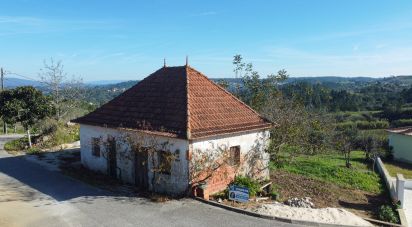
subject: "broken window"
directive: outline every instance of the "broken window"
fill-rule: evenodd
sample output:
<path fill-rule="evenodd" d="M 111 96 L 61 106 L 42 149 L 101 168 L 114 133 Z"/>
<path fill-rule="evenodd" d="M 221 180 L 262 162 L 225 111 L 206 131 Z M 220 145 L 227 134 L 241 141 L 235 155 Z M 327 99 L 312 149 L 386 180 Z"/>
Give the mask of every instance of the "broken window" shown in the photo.
<path fill-rule="evenodd" d="M 229 160 L 231 165 L 236 166 L 240 164 L 240 146 L 234 146 L 230 147 L 230 160 Z"/>
<path fill-rule="evenodd" d="M 92 138 L 92 155 L 98 157 L 100 157 L 100 138 Z"/>

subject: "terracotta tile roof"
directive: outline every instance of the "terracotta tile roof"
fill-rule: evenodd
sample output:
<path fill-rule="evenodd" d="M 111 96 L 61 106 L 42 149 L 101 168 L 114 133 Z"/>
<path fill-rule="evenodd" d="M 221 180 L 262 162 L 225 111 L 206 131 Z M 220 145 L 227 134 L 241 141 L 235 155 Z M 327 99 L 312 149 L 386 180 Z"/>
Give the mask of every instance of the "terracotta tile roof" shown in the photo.
<path fill-rule="evenodd" d="M 199 72 L 188 66 L 165 67 L 158 70 L 131 88 L 109 102 L 92 112 L 73 121 L 82 124 L 140 130 L 162 135 L 187 139 L 195 139 L 225 134 L 269 128 L 272 124 L 242 102 Z"/>
<path fill-rule="evenodd" d="M 405 135 L 410 136 L 412 136 L 412 126 L 405 126 L 407 127 L 394 128 L 386 130 L 387 131 L 393 133 Z"/>

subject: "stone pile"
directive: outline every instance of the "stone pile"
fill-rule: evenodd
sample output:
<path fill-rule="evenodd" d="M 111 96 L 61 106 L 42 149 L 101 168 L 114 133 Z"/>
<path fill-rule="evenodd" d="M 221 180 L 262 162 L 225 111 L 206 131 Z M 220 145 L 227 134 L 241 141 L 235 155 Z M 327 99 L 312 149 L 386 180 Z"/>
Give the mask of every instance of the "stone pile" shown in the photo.
<path fill-rule="evenodd" d="M 311 202 L 311 198 L 310 197 L 307 197 L 303 198 L 291 198 L 289 199 L 284 203 L 292 207 L 310 208 L 314 208 L 314 204 Z"/>

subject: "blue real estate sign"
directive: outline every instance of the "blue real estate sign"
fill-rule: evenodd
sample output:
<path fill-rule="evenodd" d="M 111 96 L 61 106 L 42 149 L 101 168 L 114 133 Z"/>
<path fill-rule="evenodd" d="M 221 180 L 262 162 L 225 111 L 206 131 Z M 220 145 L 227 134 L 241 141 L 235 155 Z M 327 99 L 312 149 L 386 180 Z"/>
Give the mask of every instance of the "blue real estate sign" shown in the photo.
<path fill-rule="evenodd" d="M 240 202 L 248 202 L 249 200 L 249 190 L 247 187 L 243 187 L 234 185 L 230 185 L 229 188 L 229 199 L 232 200 Z"/>

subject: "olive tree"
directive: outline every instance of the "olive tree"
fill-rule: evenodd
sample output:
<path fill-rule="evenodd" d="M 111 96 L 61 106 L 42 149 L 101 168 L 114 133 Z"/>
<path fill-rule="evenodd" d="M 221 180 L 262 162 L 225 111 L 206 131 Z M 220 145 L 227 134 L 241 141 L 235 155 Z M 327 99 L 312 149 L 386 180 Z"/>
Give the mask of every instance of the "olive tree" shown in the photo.
<path fill-rule="evenodd" d="M 347 168 L 351 168 L 350 158 L 351 152 L 356 148 L 356 144 L 358 135 L 358 131 L 356 127 L 350 127 L 337 132 L 334 137 L 334 143 L 337 150 L 341 152 L 344 156 L 345 160 L 345 164 Z"/>
<path fill-rule="evenodd" d="M 53 106 L 49 98 L 45 96 L 38 89 L 37 91 L 34 87 L 28 86 L 20 87 L 13 90 L 11 99 L 15 104 L 14 108 L 16 108 L 17 116 L 16 121 L 20 122 L 26 131 L 28 139 L 29 147 L 32 147 L 32 144 L 30 130 L 35 123 L 53 114 L 54 110 Z"/>

